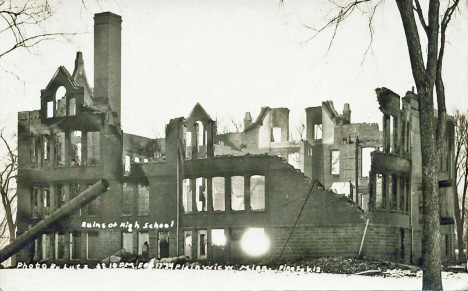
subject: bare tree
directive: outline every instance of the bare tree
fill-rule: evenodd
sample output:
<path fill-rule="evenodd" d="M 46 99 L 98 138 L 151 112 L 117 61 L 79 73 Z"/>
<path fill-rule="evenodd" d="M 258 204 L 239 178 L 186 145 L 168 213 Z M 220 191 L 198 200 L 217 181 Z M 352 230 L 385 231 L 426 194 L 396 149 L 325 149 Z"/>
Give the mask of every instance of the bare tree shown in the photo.
<path fill-rule="evenodd" d="M 238 133 L 243 131 L 243 125 L 241 121 L 239 121 L 235 120 L 235 118 L 231 116 L 230 118 L 231 122 L 235 129 L 235 133 L 236 132 Z"/>
<path fill-rule="evenodd" d="M 68 40 L 68 36 L 74 35 L 74 33 L 54 32 L 48 32 L 42 29 L 42 24 L 53 16 L 53 11 L 47 0 L 39 1 L 32 1 L 28 0 L 24 1 L 0 0 L 0 59 L 6 55 L 18 49 L 23 48 L 28 50 L 43 41 L 62 37 Z"/>
<path fill-rule="evenodd" d="M 6 149 L 7 155 L 1 160 L 0 185 L 0 192 L 4 214 L 3 220 L 0 224 L 0 232 L 2 238 L 8 237 L 10 243 L 14 241 L 16 230 L 16 221 L 15 217 L 16 209 L 16 198 L 17 194 L 16 189 L 17 167 L 17 158 L 16 149 L 12 148 L 4 135 L 4 131 L 3 128 L 0 132 L 0 138 Z"/>
<path fill-rule="evenodd" d="M 456 180 L 454 192 L 454 211 L 457 230 L 457 244 L 459 252 L 458 257 L 458 262 L 462 262 L 466 259 L 463 251 L 464 247 L 463 237 L 466 208 L 466 204 L 467 202 L 466 197 L 468 186 L 468 112 L 461 113 L 459 110 L 456 110 L 454 115 L 455 121 L 455 129 L 454 162 L 455 168 L 454 166 Z M 457 193 L 460 187 L 462 188 L 462 193 Z"/>
<path fill-rule="evenodd" d="M 445 134 L 446 120 L 445 94 L 442 73 L 443 58 L 445 50 L 445 41 L 446 31 L 454 13 L 457 9 L 460 0 L 453 0 L 443 1 L 445 7 L 441 9 L 441 0 L 429 0 L 427 8 L 423 9 L 419 0 L 395 0 L 403 26 L 403 31 L 405 35 L 413 78 L 417 88 L 420 117 L 421 150 L 422 158 L 423 212 L 423 237 L 422 241 L 423 271 L 423 290 L 442 290 L 440 243 L 440 234 L 438 180 L 438 157 L 443 145 L 443 139 Z M 334 32 L 330 42 L 330 47 L 339 27 L 356 9 L 369 16 L 369 30 L 371 37 L 371 44 L 373 34 L 372 21 L 378 7 L 382 4 L 384 0 L 361 0 L 335 1 L 329 0 L 332 6 L 331 15 L 325 25 L 315 31 L 313 38 L 329 27 L 334 27 Z M 434 104 L 433 97 L 434 88 L 436 89 L 438 116 L 437 123 L 434 122 Z M 421 46 L 421 38 L 418 28 L 423 31 L 427 43 L 427 47 L 424 51 Z"/>

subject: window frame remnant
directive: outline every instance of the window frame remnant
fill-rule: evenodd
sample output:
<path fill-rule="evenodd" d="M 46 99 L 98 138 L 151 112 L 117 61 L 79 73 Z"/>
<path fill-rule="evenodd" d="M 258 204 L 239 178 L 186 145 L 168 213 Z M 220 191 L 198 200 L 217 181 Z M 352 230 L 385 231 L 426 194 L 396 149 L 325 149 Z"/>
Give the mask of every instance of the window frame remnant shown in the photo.
<path fill-rule="evenodd" d="M 319 140 L 323 138 L 323 131 L 322 124 L 314 124 L 314 138 L 315 140 Z"/>
<path fill-rule="evenodd" d="M 72 131 L 70 137 L 70 166 L 78 166 L 82 165 L 82 132 L 77 130 L 76 131 Z"/>
<path fill-rule="evenodd" d="M 54 116 L 54 102 L 52 101 L 47 101 L 46 104 L 46 118 L 53 118 Z"/>
<path fill-rule="evenodd" d="M 226 202 L 225 195 L 225 178 L 223 177 L 213 177 L 212 180 L 212 188 L 213 206 L 213 210 L 216 211 L 225 211 L 226 208 L 225 203 Z"/>
<path fill-rule="evenodd" d="M 60 167 L 66 166 L 65 165 L 65 132 L 58 132 L 56 133 L 55 134 L 55 166 Z"/>
<path fill-rule="evenodd" d="M 182 198 L 184 213 L 191 213 L 193 212 L 192 199 L 193 199 L 192 194 L 192 180 L 190 179 L 184 179 L 182 183 Z"/>
<path fill-rule="evenodd" d="M 128 252 L 133 253 L 133 232 L 122 232 L 121 239 L 122 237 L 121 243 L 122 241 L 121 247 L 127 251 Z"/>
<path fill-rule="evenodd" d="M 193 242 L 192 235 L 192 231 L 184 231 L 184 255 L 190 259 L 192 258 L 192 248 Z"/>
<path fill-rule="evenodd" d="M 149 204 L 150 196 L 149 189 L 149 185 L 147 185 L 139 183 L 138 186 L 138 215 L 141 216 L 146 216 L 150 214 L 150 208 Z"/>
<path fill-rule="evenodd" d="M 244 211 L 245 209 L 245 193 L 244 180 L 244 176 L 231 176 L 231 210 L 234 211 Z"/>
<path fill-rule="evenodd" d="M 161 258 L 168 258 L 169 256 L 169 247 L 170 242 L 169 238 L 170 234 L 169 231 L 159 231 L 158 233 L 157 248 L 158 246 L 157 252 L 158 250 L 158 257 Z"/>
<path fill-rule="evenodd" d="M 55 259 L 56 259 L 60 260 L 65 259 L 65 244 L 66 246 L 65 235 L 63 234 L 55 233 Z"/>
<path fill-rule="evenodd" d="M 39 192 L 37 187 L 31 187 L 31 218 L 37 218 L 39 213 Z"/>
<path fill-rule="evenodd" d="M 132 216 L 133 214 L 133 184 L 131 183 L 123 183 L 122 188 L 122 215 L 127 216 Z"/>
<path fill-rule="evenodd" d="M 207 191 L 207 180 L 206 178 L 198 177 L 200 178 L 196 178 L 195 182 L 196 186 L 196 199 L 197 211 L 200 212 L 206 212 L 207 210 L 208 201 L 207 198 L 208 198 Z"/>
<path fill-rule="evenodd" d="M 271 142 L 278 143 L 282 141 L 281 137 L 282 133 L 282 128 L 280 127 L 272 127 L 271 140 Z"/>
<path fill-rule="evenodd" d="M 197 258 L 201 260 L 203 260 L 207 259 L 208 249 L 208 238 L 207 233 L 208 233 L 206 229 L 200 229 L 199 231 L 198 229 L 197 242 Z"/>
<path fill-rule="evenodd" d="M 143 247 L 145 242 L 148 242 L 148 245 L 150 241 L 149 236 L 149 232 L 147 231 L 139 231 L 138 234 L 138 255 L 142 255 L 143 253 Z"/>
<path fill-rule="evenodd" d="M 265 176 L 261 175 L 254 175 L 250 177 L 250 204 L 251 210 L 262 211 L 266 210 L 266 203 L 265 199 L 266 195 L 266 181 Z"/>

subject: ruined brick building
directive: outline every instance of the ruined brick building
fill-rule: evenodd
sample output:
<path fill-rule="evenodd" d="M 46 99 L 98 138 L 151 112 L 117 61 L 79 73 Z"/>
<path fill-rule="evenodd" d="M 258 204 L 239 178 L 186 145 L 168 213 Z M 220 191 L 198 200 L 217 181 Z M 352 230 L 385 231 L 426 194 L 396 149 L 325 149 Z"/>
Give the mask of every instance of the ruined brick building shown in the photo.
<path fill-rule="evenodd" d="M 41 93 L 41 109 L 18 113 L 18 235 L 22 234 L 43 218 L 100 179 L 107 179 L 112 187 L 109 191 L 67 219 L 49 229 L 29 247 L 19 253 L 17 260 L 100 260 L 123 248 L 135 254 L 149 253 L 149 257 L 168 257 L 184 255 L 192 259 L 231 262 L 257 258 L 264 259 L 325 256 L 363 256 L 409 263 L 417 262 L 421 255 L 421 180 L 418 108 L 415 94 L 409 93 L 403 98 L 386 89 L 379 89 L 377 93 L 383 117 L 383 131 L 379 131 L 378 124 L 351 124 L 351 110 L 347 103 L 341 115 L 336 111 L 331 101 L 322 102 L 322 106 L 307 108 L 306 140 L 289 141 L 289 109 L 263 107 L 255 121 L 246 112 L 243 132 L 217 134 L 216 123 L 199 103 L 187 117 L 174 118 L 167 124 L 165 138 L 153 139 L 124 133 L 121 128 L 121 73 L 121 16 L 106 12 L 95 15 L 94 63 L 94 89 L 87 82 L 82 53 L 78 51 L 72 75 L 61 66 Z M 453 119 L 447 121 L 447 143 L 441 159 L 440 187 L 441 191 L 441 244 L 444 256 L 453 256 L 452 182 L 453 178 Z"/>

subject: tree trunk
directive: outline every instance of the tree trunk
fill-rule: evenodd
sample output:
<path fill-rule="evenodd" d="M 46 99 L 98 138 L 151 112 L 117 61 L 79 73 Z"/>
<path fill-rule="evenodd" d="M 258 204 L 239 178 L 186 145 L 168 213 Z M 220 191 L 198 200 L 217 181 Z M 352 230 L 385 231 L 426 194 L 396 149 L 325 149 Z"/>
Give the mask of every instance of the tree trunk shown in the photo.
<path fill-rule="evenodd" d="M 428 40 L 427 67 L 425 66 L 420 43 L 420 39 L 414 15 L 413 4 L 411 0 L 396 0 L 402 21 L 408 49 L 413 77 L 418 91 L 418 99 L 420 115 L 420 127 L 422 164 L 423 210 L 423 232 L 422 247 L 423 269 L 423 290 L 442 290 L 440 246 L 440 221 L 438 187 L 438 151 L 435 137 L 434 118 L 433 90 L 436 77 L 436 71 L 438 44 L 438 17 L 439 5 L 438 1 L 430 0 L 429 11 L 429 23 L 427 32 Z"/>
<path fill-rule="evenodd" d="M 439 207 L 438 184 L 438 166 L 437 168 L 438 158 L 434 135 L 433 120 L 433 109 L 432 102 L 427 101 L 429 93 L 424 94 L 420 94 L 420 119 L 421 141 L 422 167 L 423 197 L 423 238 L 422 242 L 423 272 L 423 290 L 442 290 L 441 269 L 440 244 L 440 218 Z"/>

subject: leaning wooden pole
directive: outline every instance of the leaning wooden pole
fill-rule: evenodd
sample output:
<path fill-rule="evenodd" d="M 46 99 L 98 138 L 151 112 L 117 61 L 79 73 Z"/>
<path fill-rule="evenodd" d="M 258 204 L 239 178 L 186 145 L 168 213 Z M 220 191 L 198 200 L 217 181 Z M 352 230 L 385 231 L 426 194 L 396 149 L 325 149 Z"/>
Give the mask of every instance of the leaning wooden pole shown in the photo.
<path fill-rule="evenodd" d="M 104 193 L 109 190 L 110 184 L 104 179 L 99 181 L 91 187 L 87 189 L 69 202 L 64 205 L 38 223 L 19 237 L 15 239 L 15 241 L 8 245 L 0 251 L 0 263 L 4 261 L 31 243 L 48 229 L 48 227 L 68 217 L 77 210 L 85 206 Z"/>

